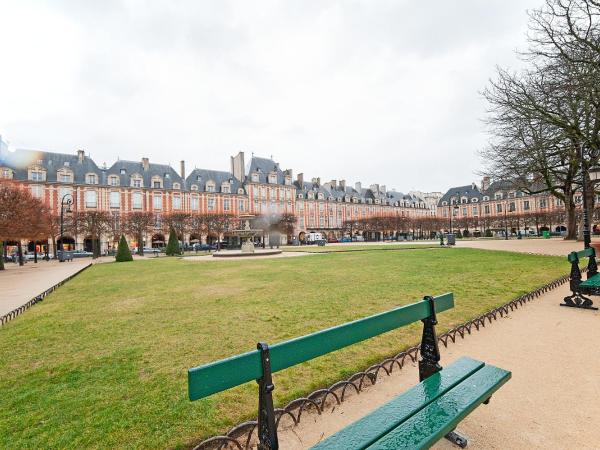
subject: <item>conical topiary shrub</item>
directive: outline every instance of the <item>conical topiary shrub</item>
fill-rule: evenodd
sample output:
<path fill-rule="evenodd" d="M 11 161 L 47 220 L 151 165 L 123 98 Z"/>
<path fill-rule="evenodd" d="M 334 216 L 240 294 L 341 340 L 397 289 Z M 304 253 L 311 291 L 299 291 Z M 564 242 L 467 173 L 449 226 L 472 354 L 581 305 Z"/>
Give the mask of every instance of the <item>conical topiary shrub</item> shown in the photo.
<path fill-rule="evenodd" d="M 180 253 L 180 249 L 178 240 L 174 230 L 172 228 L 169 235 L 168 243 L 166 249 L 166 255 L 168 256 L 172 256 L 179 255 Z"/>
<path fill-rule="evenodd" d="M 122 235 L 120 239 L 116 256 L 116 262 L 120 262 L 133 261 L 133 257 L 132 256 L 124 235 Z"/>

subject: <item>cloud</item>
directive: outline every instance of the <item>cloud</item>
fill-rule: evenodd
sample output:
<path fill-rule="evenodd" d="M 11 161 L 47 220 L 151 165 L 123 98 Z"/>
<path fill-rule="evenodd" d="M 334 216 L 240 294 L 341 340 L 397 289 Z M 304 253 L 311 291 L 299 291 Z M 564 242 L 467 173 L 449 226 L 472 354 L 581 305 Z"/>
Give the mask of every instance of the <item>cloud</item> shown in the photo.
<path fill-rule="evenodd" d="M 406 1 L 215 1 L 150 2 L 146 1 L 0 2 L 4 24 L 0 29 L 0 54 L 4 55 L 0 75 L 0 130 L 14 146 L 69 152 L 84 147 L 99 163 L 119 158 L 138 159 L 145 155 L 158 162 L 188 161 L 191 166 L 220 169 L 228 168 L 228 156 L 241 149 L 276 158 L 282 165 L 311 176 L 380 183 L 399 189 L 445 190 L 449 185 L 468 184 L 481 164 L 475 153 L 486 143 L 480 120 L 486 107 L 478 94 L 493 73 L 495 64 L 519 65 L 513 49 L 525 46 L 526 7 L 535 8 L 540 0 L 410 2 Z"/>

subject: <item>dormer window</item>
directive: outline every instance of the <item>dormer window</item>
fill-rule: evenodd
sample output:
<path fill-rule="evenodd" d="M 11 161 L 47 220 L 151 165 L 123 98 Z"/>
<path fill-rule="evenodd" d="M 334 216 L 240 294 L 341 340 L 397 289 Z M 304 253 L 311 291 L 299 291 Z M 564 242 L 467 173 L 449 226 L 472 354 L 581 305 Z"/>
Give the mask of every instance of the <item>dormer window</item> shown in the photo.
<path fill-rule="evenodd" d="M 270 173 L 268 177 L 268 182 L 272 184 L 276 184 L 277 182 L 277 174 L 273 173 Z"/>
<path fill-rule="evenodd" d="M 41 170 L 31 170 L 29 173 L 29 179 L 32 181 L 40 182 L 45 181 L 45 172 Z"/>
<path fill-rule="evenodd" d="M 62 169 L 57 172 L 57 177 L 59 182 L 64 183 L 70 183 L 73 181 L 72 174 L 69 170 Z"/>
<path fill-rule="evenodd" d="M 473 198 L 472 197 L 471 202 L 476 203 L 478 202 L 478 198 Z"/>
<path fill-rule="evenodd" d="M 131 183 L 132 187 L 139 188 L 143 187 L 143 180 L 141 176 L 139 175 L 133 175 L 131 179 Z"/>
<path fill-rule="evenodd" d="M 1 177 L 5 179 L 9 179 L 12 178 L 12 170 L 8 168 L 2 168 L 1 172 Z"/>
<path fill-rule="evenodd" d="M 169 173 L 165 173 L 164 177 L 167 179 L 171 178 L 170 177 L 170 174 Z"/>
<path fill-rule="evenodd" d="M 212 181 L 208 181 L 206 184 L 206 192 L 215 192 L 215 183 Z"/>
<path fill-rule="evenodd" d="M 191 185 L 191 190 L 194 191 L 198 191 L 198 185 L 194 184 Z"/>
<path fill-rule="evenodd" d="M 89 184 L 97 184 L 97 176 L 94 174 L 87 174 L 86 177 L 86 183 Z"/>
<path fill-rule="evenodd" d="M 126 173 L 126 169 L 122 168 L 120 170 L 120 174 L 125 175 Z"/>
<path fill-rule="evenodd" d="M 69 161 L 65 161 L 64 163 L 64 167 L 68 167 L 70 166 L 70 162 Z"/>
<path fill-rule="evenodd" d="M 253 182 L 259 182 L 259 174 L 257 173 L 253 173 L 251 176 L 252 183 Z"/>
<path fill-rule="evenodd" d="M 224 193 L 231 193 L 231 187 L 229 183 L 223 183 L 221 187 L 221 192 Z"/>
<path fill-rule="evenodd" d="M 157 176 L 156 176 L 152 178 L 151 183 L 152 188 L 159 189 L 163 187 L 163 183 L 161 178 Z"/>
<path fill-rule="evenodd" d="M 110 176 L 109 179 L 109 184 L 112 186 L 118 186 L 119 184 L 119 178 L 116 176 Z"/>
<path fill-rule="evenodd" d="M 302 194 L 298 194 L 298 198 L 301 199 L 303 199 L 303 195 Z"/>
<path fill-rule="evenodd" d="M 495 199 L 498 200 L 503 198 L 503 194 L 501 192 L 497 192 L 495 195 Z"/>
<path fill-rule="evenodd" d="M 179 190 L 180 188 L 180 184 L 178 183 L 173 183 L 173 189 Z"/>
<path fill-rule="evenodd" d="M 319 200 L 323 200 L 324 196 L 323 197 L 323 193 L 318 193 L 318 198 Z"/>

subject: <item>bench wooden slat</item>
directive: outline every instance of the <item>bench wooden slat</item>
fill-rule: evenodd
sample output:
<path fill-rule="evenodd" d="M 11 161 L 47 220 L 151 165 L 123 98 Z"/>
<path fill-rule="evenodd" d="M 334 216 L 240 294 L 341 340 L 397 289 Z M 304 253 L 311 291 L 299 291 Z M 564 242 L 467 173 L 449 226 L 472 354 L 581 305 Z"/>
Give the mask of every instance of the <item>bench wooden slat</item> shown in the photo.
<path fill-rule="evenodd" d="M 592 247 L 576 252 L 574 251 L 568 254 L 568 261 L 572 263 L 577 261 L 582 258 L 585 257 L 595 256 L 595 251 Z"/>
<path fill-rule="evenodd" d="M 371 316 L 270 346 L 271 365 L 272 373 L 384 333 L 426 318 L 430 315 L 429 303 L 425 300 L 399 307 L 389 311 Z M 263 377 L 259 350 L 252 351 L 188 370 L 188 392 L 190 400 L 196 400 L 224 390 Z M 454 307 L 453 293 L 448 293 L 435 297 L 436 312 L 441 312 Z"/>
<path fill-rule="evenodd" d="M 597 274 L 591 277 L 586 280 L 581 282 L 579 286 L 581 287 L 594 288 L 600 288 L 600 273 Z"/>
<path fill-rule="evenodd" d="M 448 392 L 414 415 L 368 448 L 370 450 L 381 450 L 418 449 L 429 448 L 446 434 L 455 428 L 457 424 L 488 398 L 510 379 L 512 373 L 496 367 L 487 365 Z"/>
<path fill-rule="evenodd" d="M 312 450 L 353 450 L 363 449 L 372 444 L 391 431 L 410 417 L 446 393 L 485 366 L 484 363 L 467 357 L 463 357 L 441 371 L 431 376 L 409 390 L 403 393 L 376 410 L 314 446 Z"/>

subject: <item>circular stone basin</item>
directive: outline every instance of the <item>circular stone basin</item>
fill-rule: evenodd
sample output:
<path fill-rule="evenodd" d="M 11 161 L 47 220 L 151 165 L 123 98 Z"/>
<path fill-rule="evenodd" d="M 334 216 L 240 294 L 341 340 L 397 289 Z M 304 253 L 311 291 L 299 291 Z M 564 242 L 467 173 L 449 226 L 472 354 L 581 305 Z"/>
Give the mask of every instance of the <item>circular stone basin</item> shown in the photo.
<path fill-rule="evenodd" d="M 282 251 L 278 249 L 261 249 L 257 248 L 252 252 L 243 252 L 240 250 L 223 250 L 213 253 L 212 257 L 256 257 L 272 255 L 276 255 L 282 253 Z"/>

